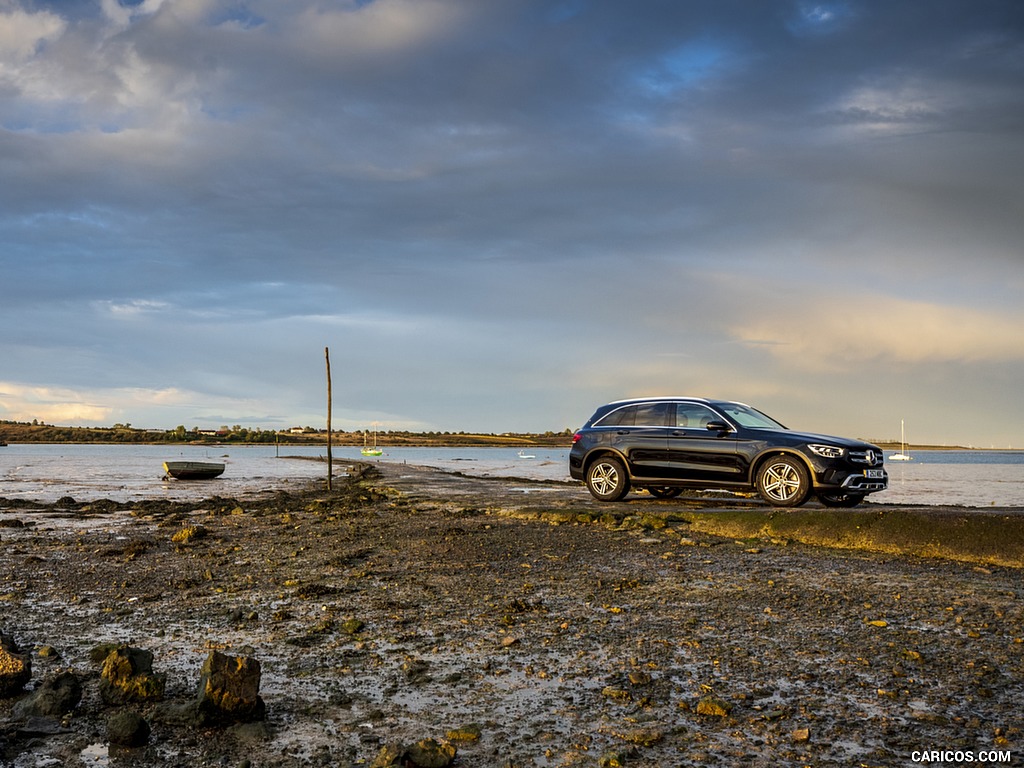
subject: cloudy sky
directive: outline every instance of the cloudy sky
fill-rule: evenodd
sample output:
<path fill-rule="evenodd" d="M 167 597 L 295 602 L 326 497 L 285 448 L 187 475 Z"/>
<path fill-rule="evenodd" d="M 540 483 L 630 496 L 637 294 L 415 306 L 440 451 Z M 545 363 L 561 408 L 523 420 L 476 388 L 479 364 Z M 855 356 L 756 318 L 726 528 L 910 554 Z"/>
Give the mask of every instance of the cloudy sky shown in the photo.
<path fill-rule="evenodd" d="M 0 0 L 0 419 L 72 425 L 322 427 L 325 422 L 324 347 L 331 347 L 336 427 L 494 432 L 559 430 L 580 425 L 603 401 L 642 394 L 689 394 L 744 400 L 794 427 L 878 439 L 897 436 L 903 418 L 912 441 L 1024 447 L 1024 6 L 1019 0 L 707 0 L 33 0 Z"/>

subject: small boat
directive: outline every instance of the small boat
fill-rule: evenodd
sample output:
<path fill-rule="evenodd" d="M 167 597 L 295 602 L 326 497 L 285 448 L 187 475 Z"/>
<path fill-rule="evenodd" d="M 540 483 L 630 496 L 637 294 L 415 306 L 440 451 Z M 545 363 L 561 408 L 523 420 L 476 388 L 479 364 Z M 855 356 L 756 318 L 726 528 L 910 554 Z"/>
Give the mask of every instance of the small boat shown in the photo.
<path fill-rule="evenodd" d="M 900 452 L 890 455 L 889 459 L 893 461 L 912 461 L 913 459 L 911 455 L 907 452 L 905 439 L 904 426 L 904 421 L 901 419 L 901 448 Z"/>
<path fill-rule="evenodd" d="M 366 434 L 364 431 L 364 445 L 360 453 L 365 456 L 383 456 L 383 450 L 377 446 L 377 436 L 376 427 L 373 428 L 373 445 L 371 446 L 367 445 L 366 440 Z"/>
<path fill-rule="evenodd" d="M 195 461 L 167 461 L 162 464 L 168 476 L 181 480 L 200 480 L 216 478 L 224 472 L 226 464 L 219 462 Z"/>
<path fill-rule="evenodd" d="M 533 459 L 537 456 L 533 454 L 528 454 L 523 450 L 519 450 L 517 456 L 521 459 Z"/>

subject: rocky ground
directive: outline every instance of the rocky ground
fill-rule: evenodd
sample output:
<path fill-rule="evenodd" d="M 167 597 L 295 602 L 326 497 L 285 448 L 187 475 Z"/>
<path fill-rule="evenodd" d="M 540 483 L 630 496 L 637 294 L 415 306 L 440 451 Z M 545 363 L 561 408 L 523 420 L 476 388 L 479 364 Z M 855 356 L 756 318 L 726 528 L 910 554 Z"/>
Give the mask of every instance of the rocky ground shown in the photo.
<path fill-rule="evenodd" d="M 558 766 L 906 766 L 918 750 L 999 751 L 1020 766 L 1024 755 L 1024 579 L 1018 569 L 806 546 L 787 540 L 735 540 L 697 533 L 685 522 L 688 509 L 760 508 L 756 501 L 690 498 L 662 502 L 638 495 L 624 504 L 598 505 L 579 486 L 476 479 L 410 467 L 384 467 L 334 489 L 245 501 L 213 498 L 201 504 L 61 502 L 44 507 L 0 500 L 0 629 L 32 660 L 31 682 L 0 703 L 0 766 L 347 766 L 351 765 Z M 201 668 L 212 649 L 260 661 L 266 721 L 233 726 L 191 727 L 160 716 L 161 707 L 194 699 Z M 100 698 L 97 645 L 122 642 L 153 653 L 153 670 L 166 675 L 165 701 L 134 704 L 151 729 L 147 745 L 126 750 L 108 745 L 109 722 L 125 712 Z M 60 718 L 26 717 L 17 705 L 33 689 L 69 670 L 82 682 L 81 703 Z M 426 757 L 414 747 L 427 739 L 434 750 Z"/>

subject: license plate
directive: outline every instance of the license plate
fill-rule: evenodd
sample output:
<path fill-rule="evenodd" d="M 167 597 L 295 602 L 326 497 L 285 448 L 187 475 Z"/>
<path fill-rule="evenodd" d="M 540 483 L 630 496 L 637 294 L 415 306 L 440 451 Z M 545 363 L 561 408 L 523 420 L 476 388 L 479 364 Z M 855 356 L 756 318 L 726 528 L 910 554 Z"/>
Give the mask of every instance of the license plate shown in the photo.
<path fill-rule="evenodd" d="M 865 477 L 871 479 L 881 479 L 884 477 L 883 470 L 879 469 L 865 469 L 864 472 Z"/>

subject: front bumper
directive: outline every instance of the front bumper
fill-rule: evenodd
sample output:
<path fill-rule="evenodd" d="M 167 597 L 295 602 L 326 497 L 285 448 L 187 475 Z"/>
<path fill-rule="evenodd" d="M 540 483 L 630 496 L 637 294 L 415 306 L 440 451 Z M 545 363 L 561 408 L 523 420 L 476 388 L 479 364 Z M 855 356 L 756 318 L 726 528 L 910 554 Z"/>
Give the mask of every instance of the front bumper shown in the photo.
<path fill-rule="evenodd" d="M 883 472 L 882 478 L 870 478 L 866 477 L 862 474 L 854 474 L 850 475 L 842 482 L 841 487 L 845 490 L 852 492 L 863 493 L 870 493 L 886 490 L 888 483 L 887 475 Z"/>
<path fill-rule="evenodd" d="M 843 492 L 867 494 L 886 490 L 888 486 L 888 476 L 885 470 L 880 467 L 864 469 L 845 466 L 839 467 L 833 466 L 818 474 L 816 485 L 822 489 L 834 488 Z"/>

